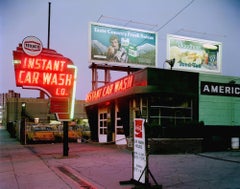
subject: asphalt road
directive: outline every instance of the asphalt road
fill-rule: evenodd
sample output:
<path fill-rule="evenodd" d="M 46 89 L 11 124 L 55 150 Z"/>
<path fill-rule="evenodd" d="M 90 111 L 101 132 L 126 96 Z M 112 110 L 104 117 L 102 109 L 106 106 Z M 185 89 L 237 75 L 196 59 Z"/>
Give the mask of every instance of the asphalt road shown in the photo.
<path fill-rule="evenodd" d="M 63 156 L 63 143 L 43 144 L 21 145 L 14 139 L 8 137 L 5 130 L 0 129 L 0 188 L 6 189 L 37 188 L 77 188 L 120 189 L 133 188 L 135 185 L 120 185 L 119 181 L 129 181 L 132 177 L 132 153 L 127 149 L 114 145 L 102 145 L 94 143 L 69 143 L 69 154 L 67 157 Z M 159 185 L 167 189 L 240 189 L 240 151 L 227 151 L 223 152 L 213 152 L 194 154 L 149 155 L 149 169 Z M 154 186 L 154 183 L 150 176 L 149 182 Z M 38 178 L 37 182 L 33 179 L 29 178 Z"/>

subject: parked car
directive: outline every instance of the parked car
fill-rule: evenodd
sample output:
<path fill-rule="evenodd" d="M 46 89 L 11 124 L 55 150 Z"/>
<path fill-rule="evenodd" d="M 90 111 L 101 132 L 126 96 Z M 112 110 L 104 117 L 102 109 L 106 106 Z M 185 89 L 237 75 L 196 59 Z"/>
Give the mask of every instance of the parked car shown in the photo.
<path fill-rule="evenodd" d="M 43 125 L 38 124 L 40 125 L 33 125 L 28 128 L 26 135 L 27 143 L 38 142 L 51 142 L 55 141 L 54 131 L 53 131 L 52 127 Z"/>
<path fill-rule="evenodd" d="M 81 137 L 83 140 L 87 140 L 90 139 L 91 135 L 91 132 L 89 126 L 84 126 L 78 125 L 77 128 L 77 130 L 79 130 Z"/>
<path fill-rule="evenodd" d="M 81 138 L 81 131 L 79 131 L 77 127 L 74 125 L 69 125 L 68 128 L 68 140 L 71 141 L 77 141 L 77 139 Z M 56 141 L 60 142 L 61 141 L 63 140 L 63 125 L 61 124 L 60 126 L 59 124 L 56 130 L 54 130 L 54 133 Z"/>

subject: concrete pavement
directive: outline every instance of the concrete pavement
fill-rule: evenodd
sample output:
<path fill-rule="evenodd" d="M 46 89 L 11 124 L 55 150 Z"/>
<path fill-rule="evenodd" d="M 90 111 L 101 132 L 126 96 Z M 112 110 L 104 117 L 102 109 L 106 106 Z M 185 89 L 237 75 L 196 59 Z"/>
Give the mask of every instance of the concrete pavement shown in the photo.
<path fill-rule="evenodd" d="M 119 181 L 126 181 L 132 178 L 132 156 L 129 150 L 113 145 L 104 145 L 85 143 L 69 143 L 69 157 L 63 157 L 63 146 L 61 143 L 49 144 L 21 145 L 15 138 L 10 138 L 8 132 L 2 128 L 0 130 L 0 188 L 3 189 L 56 189 L 80 188 L 115 189 L 125 189 L 134 187 L 134 185 L 120 185 Z M 194 154 L 149 155 L 149 168 L 157 182 L 164 188 L 171 189 L 198 189 L 214 188 L 223 189 L 240 189 L 240 151 L 228 151 L 224 152 L 213 152 Z M 150 183 L 154 184 L 151 178 Z"/>
<path fill-rule="evenodd" d="M 61 177 L 53 172 L 49 167 L 40 157 L 33 153 L 27 148 L 23 146 L 13 138 L 9 138 L 8 132 L 4 129 L 0 129 L 0 188 L 3 189 L 41 189 L 45 188 L 54 189 L 64 189 L 71 188 Z"/>

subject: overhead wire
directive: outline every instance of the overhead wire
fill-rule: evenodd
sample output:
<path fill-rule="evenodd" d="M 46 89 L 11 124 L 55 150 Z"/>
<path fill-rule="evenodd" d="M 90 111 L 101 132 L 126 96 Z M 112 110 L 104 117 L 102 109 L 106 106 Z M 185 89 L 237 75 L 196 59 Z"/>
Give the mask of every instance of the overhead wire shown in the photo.
<path fill-rule="evenodd" d="M 155 31 L 158 32 L 166 26 L 172 21 L 180 14 L 192 4 L 195 0 L 193 0 L 185 6 L 179 11 L 171 18 L 164 24 L 158 29 Z"/>

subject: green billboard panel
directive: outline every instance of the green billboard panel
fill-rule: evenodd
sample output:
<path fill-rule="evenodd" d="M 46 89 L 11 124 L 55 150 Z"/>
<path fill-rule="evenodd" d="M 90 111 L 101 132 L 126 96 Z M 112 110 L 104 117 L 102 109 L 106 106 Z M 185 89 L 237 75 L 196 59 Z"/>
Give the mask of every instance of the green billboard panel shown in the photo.
<path fill-rule="evenodd" d="M 121 66 L 130 66 L 134 65 L 136 67 L 155 67 L 157 62 L 157 33 L 149 31 L 135 29 L 103 24 L 95 23 L 90 23 L 89 28 L 90 37 L 89 41 L 90 45 L 89 46 L 90 58 L 90 62 L 98 63 L 111 64 Z"/>

